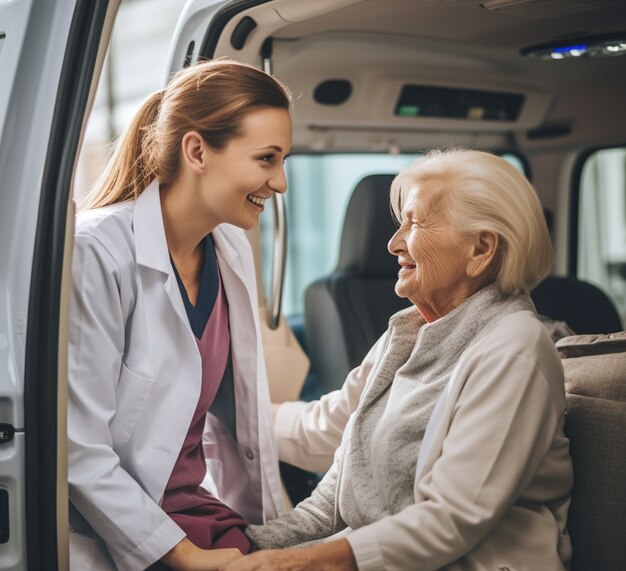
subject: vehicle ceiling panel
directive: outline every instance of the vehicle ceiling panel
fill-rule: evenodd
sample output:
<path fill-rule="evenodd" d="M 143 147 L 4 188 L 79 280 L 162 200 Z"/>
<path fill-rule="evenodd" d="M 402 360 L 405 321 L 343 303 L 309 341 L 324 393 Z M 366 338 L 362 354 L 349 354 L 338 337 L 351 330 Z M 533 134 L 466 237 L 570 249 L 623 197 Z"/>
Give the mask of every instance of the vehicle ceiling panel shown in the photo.
<path fill-rule="evenodd" d="M 389 34 L 389 42 L 400 41 L 425 49 L 432 61 L 436 61 L 438 54 L 455 53 L 481 60 L 497 62 L 503 67 L 510 66 L 510 71 L 523 73 L 552 88 L 559 85 L 566 88 L 577 83 L 580 77 L 580 69 L 571 62 L 554 62 L 565 65 L 556 66 L 520 56 L 519 50 L 524 47 L 577 36 L 623 31 L 626 27 L 626 1 L 604 2 L 597 0 L 532 2 L 498 10 L 482 9 L 480 0 L 395 0 L 382 2 L 378 0 L 365 0 L 360 2 L 314 18 L 287 26 L 274 34 L 275 38 L 303 40 L 306 36 L 335 31 L 345 34 L 352 31 L 362 34 Z M 618 65 L 613 58 L 585 61 L 585 75 L 590 80 L 606 78 L 606 73 L 614 74 L 616 65 L 626 72 L 626 58 L 622 57 Z"/>
<path fill-rule="evenodd" d="M 278 33 L 276 37 L 302 37 L 320 29 L 350 31 L 373 31 L 450 41 L 454 39 L 465 44 L 469 43 L 479 46 L 504 47 L 516 47 L 520 42 L 539 43 L 576 33 L 593 34 L 616 31 L 616 26 L 625 24 L 626 4 L 623 0 L 575 2 L 553 0 L 531 1 L 496 10 L 483 8 L 490 0 L 364 0 L 359 2 L 292 25 Z"/>
<path fill-rule="evenodd" d="M 492 5 L 506 0 L 327 0 L 316 7 L 286 0 L 263 3 L 240 14 L 227 24 L 215 54 L 258 64 L 259 49 L 266 36 L 274 38 L 273 71 L 291 87 L 296 95 L 294 141 L 297 148 L 325 150 L 369 150 L 386 147 L 409 151 L 441 143 L 478 146 L 477 140 L 493 148 L 522 146 L 526 152 L 547 147 L 567 149 L 618 142 L 626 139 L 626 117 L 616 95 L 626 92 L 626 56 L 549 62 L 520 55 L 521 48 L 582 35 L 626 31 L 626 0 L 508 0 L 509 5 L 495 10 Z M 517 121 L 476 121 L 394 116 L 393 110 L 404 83 L 523 93 L 527 100 Z M 327 79 L 347 79 L 353 86 L 352 96 L 342 105 L 319 105 L 312 96 L 316 86 Z M 258 23 L 242 50 L 233 49 L 228 38 L 243 15 L 250 15 Z M 528 138 L 528 130 L 564 126 L 565 133 L 551 138 Z"/>
<path fill-rule="evenodd" d="M 459 144 L 468 144 L 463 132 L 483 133 L 512 132 L 527 146 L 563 145 L 600 144 L 610 140 L 623 140 L 626 129 L 626 119 L 615 105 L 615 94 L 626 91 L 626 56 L 607 58 L 551 62 L 520 56 L 523 47 L 589 34 L 605 34 L 626 29 L 626 1 L 588 0 L 523 2 L 496 10 L 485 9 L 479 0 L 364 0 L 327 13 L 283 27 L 272 34 L 275 39 L 275 71 L 300 94 L 296 116 L 314 126 L 323 112 L 327 123 L 323 128 L 344 127 L 361 114 L 361 127 L 382 128 L 381 121 L 388 120 L 388 126 L 401 132 L 402 128 L 382 105 L 390 105 L 370 92 L 370 100 L 358 105 L 358 87 L 370 87 L 391 76 L 443 85 L 484 86 L 495 90 L 520 89 L 525 93 L 535 92 L 551 100 L 529 101 L 527 114 L 515 125 L 476 124 L 459 128 Z M 333 75 L 351 80 L 355 85 L 355 96 L 349 105 L 316 108 L 309 95 L 316 81 Z M 524 136 L 527 129 L 561 123 L 572 128 L 571 135 L 548 141 L 531 141 Z M 420 124 L 419 131 L 453 131 L 456 126 L 440 122 Z M 393 97 L 390 87 L 386 94 Z"/>

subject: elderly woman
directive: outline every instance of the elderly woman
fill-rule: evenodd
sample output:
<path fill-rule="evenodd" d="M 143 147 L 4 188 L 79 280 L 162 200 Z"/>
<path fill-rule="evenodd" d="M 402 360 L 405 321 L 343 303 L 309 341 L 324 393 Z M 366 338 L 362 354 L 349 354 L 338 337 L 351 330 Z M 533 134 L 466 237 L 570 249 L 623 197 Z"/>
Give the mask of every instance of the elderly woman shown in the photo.
<path fill-rule="evenodd" d="M 297 550 L 263 551 L 233 562 L 227 569 L 492 570 L 558 570 L 568 568 L 571 550 L 565 526 L 573 475 L 568 443 L 563 431 L 565 397 L 561 363 L 547 331 L 538 320 L 528 293 L 549 271 L 553 254 L 541 207 L 531 185 L 507 161 L 482 151 L 455 150 L 429 153 L 398 175 L 391 188 L 392 207 L 401 224 L 388 246 L 400 264 L 396 292 L 415 306 L 391 316 L 389 328 L 350 377 L 366 381 L 356 409 L 348 422 L 332 466 L 312 496 L 284 516 L 261 526 L 250 526 L 246 532 L 256 549 L 282 548 L 340 535 Z"/>

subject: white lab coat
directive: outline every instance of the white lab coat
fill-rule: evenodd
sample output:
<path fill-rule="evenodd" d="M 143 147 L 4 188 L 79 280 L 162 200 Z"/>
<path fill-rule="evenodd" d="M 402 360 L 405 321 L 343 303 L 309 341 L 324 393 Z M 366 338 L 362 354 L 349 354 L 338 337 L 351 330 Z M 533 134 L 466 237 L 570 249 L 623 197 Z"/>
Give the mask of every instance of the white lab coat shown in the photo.
<path fill-rule="evenodd" d="M 135 200 L 78 214 L 73 263 L 73 288 L 70 320 L 68 441 L 71 512 L 70 556 L 72 570 L 143 569 L 164 555 L 184 537 L 184 533 L 158 506 L 188 430 L 199 397 L 201 380 L 201 360 L 170 261 L 162 220 L 158 184 L 156 180 Z M 262 522 L 284 511 L 275 443 L 271 422 L 270 402 L 257 311 L 257 295 L 252 251 L 242 230 L 223 224 L 213 231 L 223 286 L 228 297 L 236 413 L 236 442 L 217 417 L 208 413 L 203 445 L 209 471 L 204 485 L 250 522 Z"/>

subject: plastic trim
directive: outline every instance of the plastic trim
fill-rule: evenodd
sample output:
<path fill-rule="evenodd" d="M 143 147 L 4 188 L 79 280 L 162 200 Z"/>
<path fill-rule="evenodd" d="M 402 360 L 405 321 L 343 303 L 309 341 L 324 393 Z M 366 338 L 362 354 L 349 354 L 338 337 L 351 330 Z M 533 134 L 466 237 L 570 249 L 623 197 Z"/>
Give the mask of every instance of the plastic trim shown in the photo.
<path fill-rule="evenodd" d="M 273 0 L 234 0 L 225 5 L 217 11 L 211 20 L 208 27 L 199 52 L 199 58 L 213 58 L 218 41 L 222 32 L 229 21 L 240 13 L 244 11 L 272 1 Z"/>

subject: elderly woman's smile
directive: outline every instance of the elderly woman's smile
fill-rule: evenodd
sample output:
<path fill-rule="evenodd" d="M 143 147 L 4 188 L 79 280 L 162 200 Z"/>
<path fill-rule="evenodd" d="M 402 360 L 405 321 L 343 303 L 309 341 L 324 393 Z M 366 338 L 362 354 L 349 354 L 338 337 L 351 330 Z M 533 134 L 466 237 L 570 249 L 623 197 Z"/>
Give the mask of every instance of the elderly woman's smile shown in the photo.
<path fill-rule="evenodd" d="M 398 261 L 401 267 L 399 271 L 399 275 L 400 275 L 404 272 L 414 269 L 415 269 L 416 265 L 401 258 L 399 258 Z"/>

